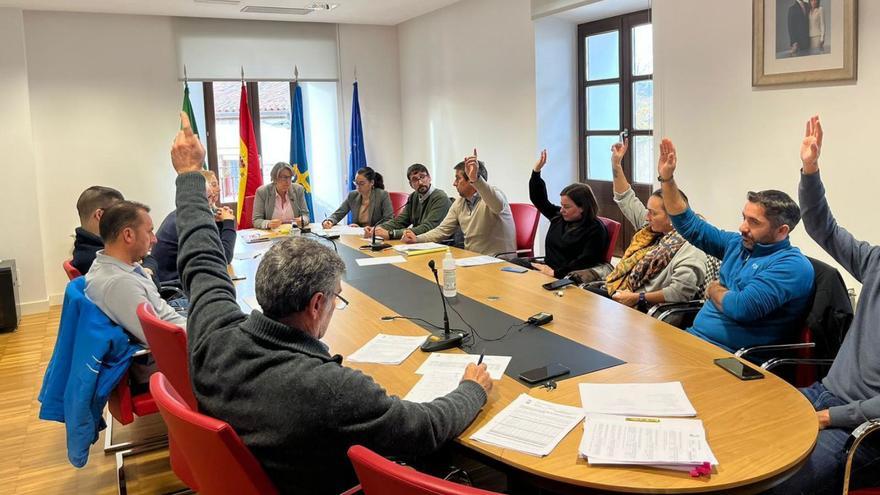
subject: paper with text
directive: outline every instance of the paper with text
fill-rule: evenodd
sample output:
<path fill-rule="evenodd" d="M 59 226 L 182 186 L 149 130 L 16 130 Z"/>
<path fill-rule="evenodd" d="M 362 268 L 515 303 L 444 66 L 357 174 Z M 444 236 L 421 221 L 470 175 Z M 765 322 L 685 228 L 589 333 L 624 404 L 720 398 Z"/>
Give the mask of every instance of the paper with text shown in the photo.
<path fill-rule="evenodd" d="M 349 361 L 365 363 L 394 364 L 400 364 L 417 348 L 424 342 L 427 336 L 402 336 L 383 334 L 378 334 L 363 346 L 348 357 Z"/>
<path fill-rule="evenodd" d="M 504 262 L 504 260 L 490 256 L 485 255 L 471 257 L 461 258 L 456 259 L 455 262 L 458 267 L 468 267 L 484 265 Z"/>
<path fill-rule="evenodd" d="M 437 353 L 432 353 L 416 372 L 418 374 L 424 374 L 441 371 L 459 371 L 461 374 L 470 362 L 476 364 L 479 359 L 479 355 L 467 354 Z M 509 356 L 493 356 L 485 355 L 482 363 L 487 365 L 487 370 L 493 380 L 500 380 L 512 358 Z"/>
<path fill-rule="evenodd" d="M 666 382 L 664 383 L 630 383 L 614 384 L 580 383 L 579 387 L 583 408 L 586 413 L 593 413 L 641 416 L 695 417 L 696 411 L 688 399 L 681 382 Z"/>
<path fill-rule="evenodd" d="M 413 402 L 429 402 L 435 399 L 446 395 L 453 391 L 459 386 L 462 376 L 462 372 L 450 371 L 438 371 L 424 374 L 421 378 L 403 399 Z"/>
<path fill-rule="evenodd" d="M 580 408 L 556 404 L 531 397 L 522 393 L 518 398 L 495 416 L 482 428 L 469 438 L 485 443 L 537 456 L 547 456 L 558 444 L 583 418 L 583 413 Z"/>
<path fill-rule="evenodd" d="M 393 256 L 378 257 L 368 258 L 359 258 L 355 260 L 359 266 L 372 266 L 385 264 L 406 263 L 407 259 L 402 256 L 397 255 Z"/>

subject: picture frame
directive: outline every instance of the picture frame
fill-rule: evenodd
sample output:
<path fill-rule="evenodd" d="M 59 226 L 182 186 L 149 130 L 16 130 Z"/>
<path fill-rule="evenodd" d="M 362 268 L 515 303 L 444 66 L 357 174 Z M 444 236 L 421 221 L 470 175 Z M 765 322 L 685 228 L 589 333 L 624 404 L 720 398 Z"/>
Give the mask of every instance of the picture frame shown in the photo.
<path fill-rule="evenodd" d="M 852 81 L 857 80 L 858 0 L 808 0 L 802 3 L 798 0 L 753 0 L 752 87 L 835 81 Z"/>

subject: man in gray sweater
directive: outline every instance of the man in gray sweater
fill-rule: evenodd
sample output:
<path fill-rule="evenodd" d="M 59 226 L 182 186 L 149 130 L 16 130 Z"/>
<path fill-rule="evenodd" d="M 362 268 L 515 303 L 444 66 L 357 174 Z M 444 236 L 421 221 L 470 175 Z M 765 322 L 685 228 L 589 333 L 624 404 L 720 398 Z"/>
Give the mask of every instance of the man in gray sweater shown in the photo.
<path fill-rule="evenodd" d="M 799 201 L 806 230 L 815 241 L 863 285 L 860 301 L 851 326 L 828 374 L 823 380 L 801 390 L 815 407 L 820 430 L 816 446 L 803 467 L 784 483 L 774 488 L 773 493 L 832 493 L 841 491 L 843 468 L 845 464 L 845 444 L 853 428 L 869 419 L 880 418 L 880 328 L 877 323 L 880 317 L 880 248 L 856 239 L 836 222 L 829 207 L 819 172 L 819 160 L 823 135 L 818 116 L 814 116 L 807 123 L 806 135 L 801 147 L 802 171 L 799 188 Z M 880 485 L 880 442 L 869 438 L 857 451 L 852 470 L 852 487 Z"/>
<path fill-rule="evenodd" d="M 362 372 L 343 366 L 341 355 L 332 356 L 320 339 L 324 336 L 335 310 L 346 307 L 340 280 L 345 265 L 333 251 L 313 241 L 300 238 L 288 239 L 273 246 L 264 256 L 256 275 L 256 297 L 264 312 L 242 313 L 236 301 L 235 289 L 227 273 L 221 242 L 204 192 L 206 183 L 199 172 L 205 151 L 182 112 L 182 127 L 172 148 L 172 162 L 177 172 L 177 224 L 180 242 L 178 258 L 181 280 L 190 293 L 188 336 L 191 380 L 200 411 L 229 423 L 241 437 L 282 493 L 339 493 L 357 483 L 346 453 L 349 447 L 358 443 L 387 456 L 417 456 L 429 454 L 457 436 L 471 423 L 485 403 L 492 383 L 484 365 L 467 367 L 458 389 L 429 403 L 413 403 L 386 394 L 385 390 Z"/>

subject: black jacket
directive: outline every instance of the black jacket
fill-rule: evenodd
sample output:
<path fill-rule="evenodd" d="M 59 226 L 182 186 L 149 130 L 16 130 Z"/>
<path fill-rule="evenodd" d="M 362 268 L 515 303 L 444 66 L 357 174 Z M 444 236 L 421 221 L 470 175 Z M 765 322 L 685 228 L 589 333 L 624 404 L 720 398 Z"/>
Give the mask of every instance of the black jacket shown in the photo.
<path fill-rule="evenodd" d="M 815 292 L 813 297 L 812 306 L 807 316 L 806 324 L 810 329 L 816 346 L 814 350 L 814 357 L 831 359 L 835 358 L 853 318 L 854 313 L 845 284 L 840 274 L 836 269 L 821 261 L 808 257 L 813 266 L 815 275 Z"/>

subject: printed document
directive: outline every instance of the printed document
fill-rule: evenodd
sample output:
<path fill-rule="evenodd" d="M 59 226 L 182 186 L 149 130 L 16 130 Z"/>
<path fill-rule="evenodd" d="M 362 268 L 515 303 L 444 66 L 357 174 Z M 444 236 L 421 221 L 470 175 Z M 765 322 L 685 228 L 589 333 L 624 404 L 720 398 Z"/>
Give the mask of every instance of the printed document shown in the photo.
<path fill-rule="evenodd" d="M 696 412 L 686 395 L 681 382 L 667 382 L 665 383 L 632 383 L 614 384 L 580 383 L 579 387 L 583 408 L 586 413 L 595 413 L 638 416 L 652 416 L 691 417 L 696 416 Z"/>
<path fill-rule="evenodd" d="M 470 362 L 476 364 L 479 359 L 479 355 L 467 354 L 437 353 L 432 353 L 416 372 L 418 374 L 425 374 L 442 371 L 457 371 L 461 374 Z M 485 355 L 482 364 L 486 364 L 488 373 L 493 380 L 500 380 L 503 374 L 512 358 L 509 356 L 493 356 Z"/>
<path fill-rule="evenodd" d="M 468 267 L 484 265 L 504 262 L 505 260 L 486 255 L 462 258 L 455 259 L 455 262 L 458 267 Z"/>
<path fill-rule="evenodd" d="M 383 334 L 378 334 L 363 346 L 348 357 L 348 361 L 366 363 L 392 364 L 396 365 L 402 362 L 417 348 L 423 343 L 427 336 L 402 336 Z"/>
<path fill-rule="evenodd" d="M 456 371 L 438 371 L 424 374 L 416 384 L 403 399 L 413 402 L 429 402 L 437 398 L 444 396 L 453 391 L 459 386 L 463 373 Z"/>
<path fill-rule="evenodd" d="M 500 412 L 470 438 L 485 443 L 537 456 L 547 456 L 558 444 L 581 420 L 584 416 L 580 408 L 556 404 L 538 399 L 522 393 L 518 398 Z"/>
<path fill-rule="evenodd" d="M 404 257 L 399 255 L 390 256 L 367 258 L 359 258 L 355 260 L 359 266 L 372 266 L 385 264 L 389 264 L 404 263 L 407 261 Z"/>

